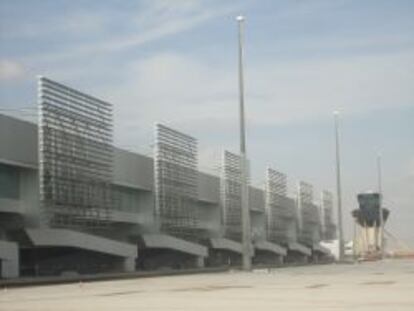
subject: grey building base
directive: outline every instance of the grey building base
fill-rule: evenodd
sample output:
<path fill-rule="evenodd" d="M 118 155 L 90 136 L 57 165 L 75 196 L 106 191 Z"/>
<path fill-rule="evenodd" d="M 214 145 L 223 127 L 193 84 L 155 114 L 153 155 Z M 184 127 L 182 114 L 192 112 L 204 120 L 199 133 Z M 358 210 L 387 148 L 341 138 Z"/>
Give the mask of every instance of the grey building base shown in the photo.
<path fill-rule="evenodd" d="M 15 278 L 19 277 L 19 249 L 17 244 L 12 242 L 4 241 L 0 241 L 0 254 L 1 266 L 0 277 L 5 278 Z"/>
<path fill-rule="evenodd" d="M 26 233 L 34 245 L 40 247 L 70 247 L 92 251 L 98 252 L 119 257 L 124 258 L 123 263 L 119 270 L 127 272 L 135 271 L 135 260 L 138 254 L 138 250 L 137 246 L 123 242 L 113 240 L 102 237 L 80 232 L 64 229 L 26 229 Z"/>

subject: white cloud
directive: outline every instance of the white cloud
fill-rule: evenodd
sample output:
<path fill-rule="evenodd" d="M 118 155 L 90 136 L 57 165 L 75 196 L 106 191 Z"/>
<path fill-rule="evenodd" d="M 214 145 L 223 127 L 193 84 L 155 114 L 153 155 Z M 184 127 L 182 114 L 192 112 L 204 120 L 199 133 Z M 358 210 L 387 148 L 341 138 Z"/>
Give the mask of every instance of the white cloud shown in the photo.
<path fill-rule="evenodd" d="M 414 72 L 410 66 L 413 56 L 406 54 L 393 54 L 374 57 L 353 57 L 327 60 L 306 61 L 286 63 L 266 60 L 266 65 L 254 64 L 246 67 L 246 100 L 248 119 L 251 126 L 273 125 L 331 117 L 332 111 L 339 107 L 346 114 L 364 113 L 387 107 L 398 107 L 410 105 L 414 98 L 414 93 L 409 81 L 414 80 Z M 211 128 L 212 122 L 223 130 L 227 124 L 233 125 L 237 112 L 237 66 L 219 65 L 212 66 L 207 61 L 203 61 L 184 55 L 172 53 L 162 53 L 149 57 L 131 65 L 119 85 L 97 91 L 117 103 L 116 109 L 122 121 L 135 117 L 143 123 L 164 120 L 189 128 L 204 126 Z"/>
<path fill-rule="evenodd" d="M 24 74 L 24 70 L 23 66 L 19 63 L 14 61 L 3 59 L 5 60 L 0 60 L 0 81 L 7 81 L 20 79 Z"/>
<path fill-rule="evenodd" d="M 280 63 L 276 61 L 248 69 L 247 93 L 250 97 L 252 118 L 254 122 L 267 124 L 284 123 L 298 120 L 323 118 L 331 115 L 333 110 L 340 108 L 345 114 L 362 113 L 388 107 L 398 107 L 411 105 L 414 98 L 414 92 L 410 84 L 414 76 L 412 65 L 414 58 L 411 53 L 354 56 Z"/>
<path fill-rule="evenodd" d="M 212 64 L 208 61 L 187 55 L 174 53 L 159 53 L 131 64 L 122 75 L 117 84 L 94 89 L 94 94 L 100 94 L 115 105 L 116 143 L 142 152 L 140 144 L 149 150 L 149 146 L 152 142 L 152 131 L 154 122 L 163 122 L 178 129 L 191 134 L 200 139 L 200 162 L 202 166 L 214 166 L 217 158 L 217 152 L 225 148 L 237 148 L 238 122 L 237 64 Z M 379 56 L 366 56 L 321 60 L 313 60 L 283 63 L 266 59 L 266 66 L 261 63 L 246 64 L 246 101 L 248 128 L 289 124 L 305 121 L 315 121 L 331 118 L 333 110 L 339 107 L 346 114 L 364 114 L 383 108 L 400 107 L 412 104 L 414 96 L 410 83 L 414 78 L 414 71 L 409 67 L 413 57 L 408 54 L 390 54 Z M 259 149 L 262 142 L 254 141 L 249 144 L 251 149 Z"/>
<path fill-rule="evenodd" d="M 221 68 L 214 68 L 196 60 L 172 53 L 165 53 L 152 56 L 129 66 L 128 70 L 118 84 L 107 88 L 99 88 L 94 90 L 94 94 L 100 94 L 104 98 L 110 101 L 115 105 L 116 138 L 121 145 L 127 145 L 132 141 L 144 141 L 147 147 L 151 142 L 151 133 L 154 122 L 163 122 L 186 131 L 203 135 L 209 127 L 217 134 L 221 131 L 225 131 L 235 125 L 232 116 L 237 112 L 236 99 L 236 77 L 232 77 L 232 73 Z M 128 133 L 134 133 L 131 137 Z M 140 137 L 136 138 L 137 132 Z"/>

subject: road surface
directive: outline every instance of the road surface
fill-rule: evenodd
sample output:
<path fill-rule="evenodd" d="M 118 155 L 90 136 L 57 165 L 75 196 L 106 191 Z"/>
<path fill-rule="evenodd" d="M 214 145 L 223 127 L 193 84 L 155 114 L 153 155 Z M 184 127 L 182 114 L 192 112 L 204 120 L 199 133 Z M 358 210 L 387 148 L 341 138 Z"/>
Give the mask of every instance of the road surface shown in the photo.
<path fill-rule="evenodd" d="M 158 310 L 256 310 L 353 310 L 375 311 L 388 310 L 414 310 L 414 260 L 386 260 L 381 262 L 341 265 L 325 265 L 281 268 L 270 270 L 256 270 L 250 273 L 236 271 L 221 273 L 147 278 L 33 287 L 4 289 L 0 289 L 0 311 L 22 310 L 39 311 L 51 310 L 56 311 L 65 310 L 143 310 L 147 311 Z"/>

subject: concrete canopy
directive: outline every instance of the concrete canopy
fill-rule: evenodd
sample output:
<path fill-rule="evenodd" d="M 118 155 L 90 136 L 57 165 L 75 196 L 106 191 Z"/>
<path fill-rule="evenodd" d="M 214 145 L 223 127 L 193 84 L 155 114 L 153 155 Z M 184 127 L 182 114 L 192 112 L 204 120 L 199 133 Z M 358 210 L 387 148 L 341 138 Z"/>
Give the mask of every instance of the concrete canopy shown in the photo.
<path fill-rule="evenodd" d="M 98 252 L 121 257 L 130 258 L 136 258 L 138 254 L 138 249 L 136 245 L 125 243 L 89 234 L 65 229 L 26 229 L 25 231 L 33 243 L 37 246 L 71 247 Z"/>
<path fill-rule="evenodd" d="M 210 240 L 212 248 L 217 249 L 222 249 L 231 251 L 237 253 L 242 254 L 243 252 L 242 244 L 238 242 L 233 241 L 228 239 L 220 238 L 211 238 Z"/>
<path fill-rule="evenodd" d="M 266 241 L 259 241 L 255 243 L 255 247 L 260 250 L 262 250 L 272 252 L 279 255 L 286 256 L 287 252 L 287 250 L 283 247 L 279 245 Z"/>
<path fill-rule="evenodd" d="M 326 248 L 318 244 L 314 244 L 313 249 L 313 251 L 315 251 L 325 254 L 330 254 L 330 251 Z"/>
<path fill-rule="evenodd" d="M 302 253 L 302 254 L 310 256 L 311 254 L 311 250 L 308 248 L 298 243 L 294 242 L 289 242 L 288 247 L 289 250 L 296 251 Z"/>
<path fill-rule="evenodd" d="M 207 248 L 201 245 L 180 239 L 169 235 L 159 234 L 145 234 L 142 236 L 145 246 L 149 248 L 162 248 L 171 249 L 182 252 L 190 254 L 195 256 L 206 257 L 208 256 L 208 252 Z"/>

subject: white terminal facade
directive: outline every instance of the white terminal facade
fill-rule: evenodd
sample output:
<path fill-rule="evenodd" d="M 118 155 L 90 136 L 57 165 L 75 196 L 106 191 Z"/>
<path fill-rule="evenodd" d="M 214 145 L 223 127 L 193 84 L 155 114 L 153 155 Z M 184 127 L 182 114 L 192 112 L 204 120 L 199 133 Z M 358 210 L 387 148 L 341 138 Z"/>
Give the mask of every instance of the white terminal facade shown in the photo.
<path fill-rule="evenodd" d="M 241 211 L 241 178 L 240 155 L 224 151 L 220 177 L 198 171 L 197 139 L 161 124 L 155 126 L 154 158 L 116 148 L 113 144 L 112 104 L 43 77 L 39 77 L 38 86 L 39 125 L 0 114 L 0 277 L 60 275 L 66 272 L 90 273 L 212 266 L 240 265 L 242 252 Z M 255 265 L 270 265 L 293 261 L 315 261 L 327 255 L 327 250 L 320 246 L 321 241 L 335 239 L 336 227 L 333 221 L 333 196 L 327 191 L 322 192 L 320 204 L 315 204 L 313 186 L 299 181 L 296 198 L 287 197 L 287 176 L 270 167 L 262 174 L 266 181 L 263 190 L 249 185 L 249 207 L 251 222 L 251 256 Z"/>

